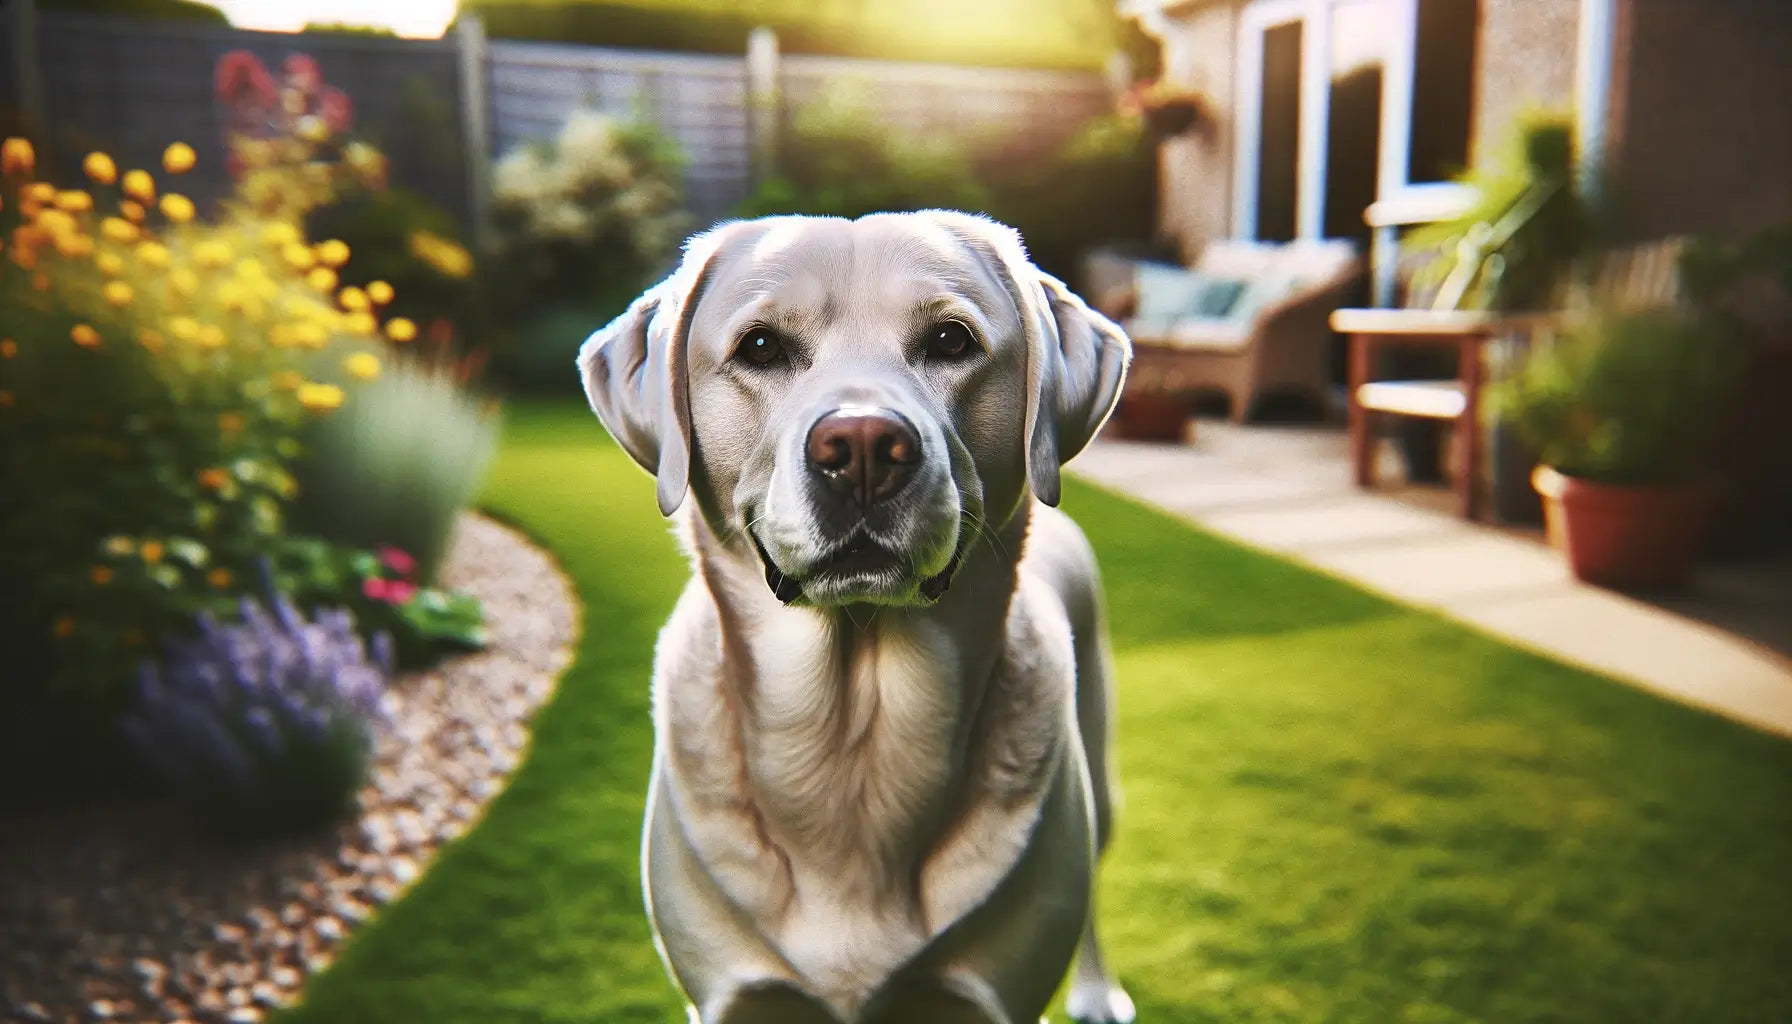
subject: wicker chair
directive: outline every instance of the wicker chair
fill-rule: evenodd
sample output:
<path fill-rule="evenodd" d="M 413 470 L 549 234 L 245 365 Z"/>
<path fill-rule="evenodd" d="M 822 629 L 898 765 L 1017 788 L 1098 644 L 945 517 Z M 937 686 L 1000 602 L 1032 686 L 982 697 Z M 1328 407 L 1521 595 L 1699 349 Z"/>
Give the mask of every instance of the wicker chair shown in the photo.
<path fill-rule="evenodd" d="M 1134 360 L 1122 399 L 1122 416 L 1130 397 L 1186 410 L 1200 391 L 1217 391 L 1229 397 L 1231 420 L 1243 423 L 1264 393 L 1287 392 L 1308 395 L 1323 404 L 1330 388 L 1331 332 L 1326 319 L 1344 300 L 1364 269 L 1351 244 L 1339 241 L 1269 244 L 1244 241 L 1216 241 L 1208 246 L 1193 270 L 1204 277 L 1243 283 L 1238 308 L 1224 316 L 1183 315 L 1172 318 L 1139 319 L 1140 297 L 1137 281 L 1114 284 L 1097 293 L 1097 306 L 1124 326 L 1134 343 Z"/>

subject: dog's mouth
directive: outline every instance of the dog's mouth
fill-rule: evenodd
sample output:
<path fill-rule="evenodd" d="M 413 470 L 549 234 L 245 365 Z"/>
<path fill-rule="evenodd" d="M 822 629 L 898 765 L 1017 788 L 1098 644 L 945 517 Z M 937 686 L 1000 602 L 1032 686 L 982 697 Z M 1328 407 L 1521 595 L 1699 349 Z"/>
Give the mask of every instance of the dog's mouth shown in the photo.
<path fill-rule="evenodd" d="M 861 530 L 856 530 L 849 538 L 833 547 L 818 561 L 806 581 L 810 584 L 839 583 L 856 580 L 892 579 L 902 575 L 908 563 L 903 556 Z M 748 530 L 763 567 L 767 585 L 781 603 L 788 605 L 803 597 L 805 581 L 795 579 L 779 569 L 755 534 Z M 937 602 L 949 589 L 962 560 L 964 549 L 964 531 L 960 531 L 959 543 L 946 567 L 938 573 L 921 581 L 918 587 L 919 595 L 929 603 Z"/>

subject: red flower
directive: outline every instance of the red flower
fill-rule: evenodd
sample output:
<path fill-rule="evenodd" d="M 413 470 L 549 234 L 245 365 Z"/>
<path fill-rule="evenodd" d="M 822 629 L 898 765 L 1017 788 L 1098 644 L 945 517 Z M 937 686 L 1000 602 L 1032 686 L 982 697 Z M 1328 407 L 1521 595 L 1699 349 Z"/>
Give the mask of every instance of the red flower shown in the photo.
<path fill-rule="evenodd" d="M 225 105 L 265 110 L 275 105 L 277 98 L 277 90 L 267 69 L 254 54 L 243 50 L 236 50 L 223 54 L 215 64 L 214 81 L 215 100 Z"/>
<path fill-rule="evenodd" d="M 407 578 L 415 571 L 416 566 L 415 559 L 403 550 L 390 546 L 380 548 L 375 552 L 380 562 L 389 570 Z"/>
<path fill-rule="evenodd" d="M 339 135 L 347 133 L 352 123 L 352 105 L 348 95 L 333 87 L 324 87 L 319 95 L 318 106 L 318 113 L 333 134 Z"/>
<path fill-rule="evenodd" d="M 419 588 L 415 584 L 400 580 L 389 581 L 385 590 L 385 600 L 394 605 L 402 605 L 410 601 L 416 594 Z"/>
<path fill-rule="evenodd" d="M 372 600 L 390 601 L 390 585 L 397 581 L 391 581 L 378 577 L 371 577 L 364 580 L 362 585 L 363 595 Z"/>
<path fill-rule="evenodd" d="M 302 92 L 309 94 L 320 88 L 322 84 L 321 72 L 314 58 L 304 54 L 294 54 L 287 57 L 284 63 L 284 71 L 288 84 Z"/>

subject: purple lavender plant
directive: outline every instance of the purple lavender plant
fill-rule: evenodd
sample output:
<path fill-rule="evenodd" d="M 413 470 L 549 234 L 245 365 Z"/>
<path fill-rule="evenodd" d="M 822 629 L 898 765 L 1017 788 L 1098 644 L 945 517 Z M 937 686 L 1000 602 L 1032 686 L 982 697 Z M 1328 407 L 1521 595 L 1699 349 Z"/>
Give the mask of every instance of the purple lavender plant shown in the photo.
<path fill-rule="evenodd" d="M 120 720 L 124 736 L 140 756 L 184 798 L 208 827 L 240 835 L 307 829 L 334 820 L 349 810 L 366 775 L 375 724 L 383 719 L 380 700 L 392 668 L 391 640 L 381 632 L 366 649 L 346 611 L 319 609 L 311 621 L 270 587 L 272 611 L 250 598 L 242 599 L 240 623 L 226 625 L 202 614 L 195 637 L 166 639 L 163 663 L 145 662 L 140 666 L 136 706 Z"/>

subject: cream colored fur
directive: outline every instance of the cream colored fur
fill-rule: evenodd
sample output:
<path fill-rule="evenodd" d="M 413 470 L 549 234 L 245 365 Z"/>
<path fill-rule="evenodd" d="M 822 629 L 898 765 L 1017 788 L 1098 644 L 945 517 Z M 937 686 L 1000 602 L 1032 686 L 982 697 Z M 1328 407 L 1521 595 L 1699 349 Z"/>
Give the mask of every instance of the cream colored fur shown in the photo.
<path fill-rule="evenodd" d="M 648 906 L 661 954 L 701 1024 L 953 1024 L 1017 1024 L 1038 1018 L 1074 961 L 1069 1008 L 1081 1021 L 1130 1021 L 1133 1007 L 1101 963 L 1090 903 L 1095 864 L 1110 827 L 1109 669 L 1095 560 L 1077 527 L 1056 508 L 1058 467 L 1090 439 L 1113 405 L 1131 348 L 1121 332 L 1028 262 L 1014 233 L 980 217 L 934 212 L 846 220 L 782 218 L 727 225 L 692 242 L 682 268 L 587 342 L 579 360 L 593 408 L 625 449 L 658 478 L 661 510 L 673 516 L 695 571 L 660 638 L 653 682 L 656 747 L 642 854 Z M 896 409 L 917 427 L 926 456 L 890 530 L 906 559 L 901 579 L 833 585 L 808 574 L 828 542 L 804 483 L 803 436 L 816 416 L 847 402 Z M 931 363 L 909 345 L 918 328 L 945 317 L 970 323 L 984 349 L 964 363 Z M 773 324 L 791 341 L 786 366 L 745 368 L 732 353 L 752 324 Z M 801 599 L 786 605 L 767 584 L 772 569 L 807 583 Z M 928 601 L 919 581 L 956 565 L 949 591 Z"/>

